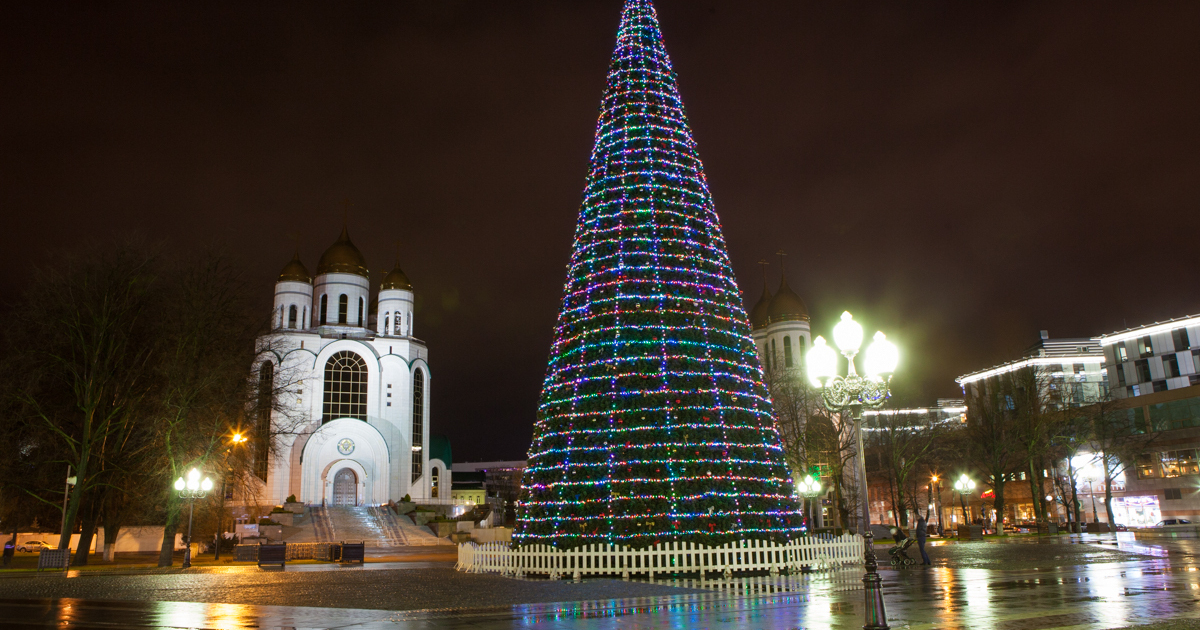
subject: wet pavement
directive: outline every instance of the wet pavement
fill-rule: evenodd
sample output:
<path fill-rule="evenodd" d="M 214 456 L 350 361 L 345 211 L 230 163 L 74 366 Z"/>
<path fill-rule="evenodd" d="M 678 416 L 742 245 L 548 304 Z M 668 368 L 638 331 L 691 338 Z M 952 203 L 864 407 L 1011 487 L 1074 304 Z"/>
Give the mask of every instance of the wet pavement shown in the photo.
<path fill-rule="evenodd" d="M 862 627 L 861 569 L 790 576 L 716 580 L 682 579 L 656 583 L 589 580 L 579 583 L 458 574 L 444 563 L 381 564 L 350 568 L 310 565 L 269 572 L 243 567 L 215 567 L 204 571 L 163 575 L 44 575 L 0 579 L 0 627 L 76 627 L 458 629 L 486 630 L 513 627 L 554 629 L 729 628 L 797 629 Z M 1020 630 L 1121 628 L 1156 623 L 1162 628 L 1200 628 L 1200 574 L 1196 561 L 1200 541 L 1140 542 L 1086 536 L 1083 542 L 1059 538 L 936 544 L 930 551 L 935 566 L 883 571 L 889 625 L 906 630 L 944 628 L 994 628 Z"/>

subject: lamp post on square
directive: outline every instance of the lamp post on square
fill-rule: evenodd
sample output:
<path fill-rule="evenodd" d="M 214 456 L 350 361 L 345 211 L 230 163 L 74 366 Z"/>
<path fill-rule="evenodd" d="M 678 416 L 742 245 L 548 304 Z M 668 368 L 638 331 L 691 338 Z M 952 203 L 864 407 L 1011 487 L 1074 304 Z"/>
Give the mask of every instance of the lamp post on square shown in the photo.
<path fill-rule="evenodd" d="M 185 541 L 186 546 L 182 568 L 191 568 L 191 544 L 194 509 L 194 501 L 198 498 L 204 498 L 213 487 L 213 481 L 206 476 L 201 481 L 201 472 L 193 467 L 187 474 L 186 480 L 182 476 L 174 482 L 174 487 L 180 497 L 189 501 L 189 518 L 188 531 Z"/>
<path fill-rule="evenodd" d="M 864 364 L 865 376 L 857 375 L 854 360 L 862 344 L 863 330 L 849 312 L 844 312 L 839 323 L 834 327 L 833 338 L 848 365 L 846 376 L 839 375 L 837 353 L 827 345 L 824 337 L 817 337 L 808 353 L 808 373 L 814 385 L 822 390 L 822 398 L 827 410 L 841 414 L 850 413 L 854 421 L 855 429 L 864 541 L 866 573 L 862 579 L 865 586 L 866 622 L 863 630 L 888 630 L 876 555 L 871 530 L 865 457 L 862 432 L 862 412 L 864 408 L 879 408 L 889 397 L 890 379 L 898 364 L 899 350 L 878 331 L 874 336 L 874 342 L 867 348 Z"/>

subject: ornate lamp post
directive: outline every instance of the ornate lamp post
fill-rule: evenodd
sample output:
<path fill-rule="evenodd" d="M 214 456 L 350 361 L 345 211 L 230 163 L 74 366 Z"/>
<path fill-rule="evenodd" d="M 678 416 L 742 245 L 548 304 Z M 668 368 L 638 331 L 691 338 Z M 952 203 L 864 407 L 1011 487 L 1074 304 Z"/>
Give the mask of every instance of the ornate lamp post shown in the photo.
<path fill-rule="evenodd" d="M 813 500 L 822 493 L 822 488 L 820 482 L 809 473 L 797 486 L 798 492 L 809 501 L 808 517 L 810 523 L 813 523 Z"/>
<path fill-rule="evenodd" d="M 969 494 L 976 488 L 976 483 L 972 480 L 964 473 L 955 484 L 954 488 L 959 495 L 963 513 L 963 524 L 970 527 L 965 504 L 965 495 Z"/>
<path fill-rule="evenodd" d="M 187 474 L 187 478 L 181 477 L 176 480 L 174 487 L 180 497 L 189 500 L 189 519 L 188 532 L 185 542 L 187 546 L 185 552 L 182 568 L 191 568 L 191 541 L 195 498 L 204 498 L 213 486 L 212 480 L 206 476 L 201 482 L 201 473 L 196 468 L 192 468 Z"/>
<path fill-rule="evenodd" d="M 862 432 L 862 412 L 864 408 L 875 408 L 881 406 L 889 396 L 888 382 L 898 363 L 898 350 L 880 331 L 875 334 L 873 343 L 867 348 L 864 364 L 865 376 L 857 375 L 854 362 L 863 341 L 863 328 L 845 311 L 834 328 L 833 337 L 841 353 L 847 360 L 848 367 L 846 376 L 837 375 L 838 363 L 837 353 L 827 345 L 823 337 L 817 337 L 808 353 L 808 373 L 814 384 L 821 389 L 824 404 L 831 411 L 839 413 L 851 412 L 855 427 L 859 480 L 862 509 L 862 527 L 865 543 L 865 574 L 862 579 L 865 586 L 866 622 L 863 630 L 888 630 L 879 574 L 870 524 L 867 477 Z"/>

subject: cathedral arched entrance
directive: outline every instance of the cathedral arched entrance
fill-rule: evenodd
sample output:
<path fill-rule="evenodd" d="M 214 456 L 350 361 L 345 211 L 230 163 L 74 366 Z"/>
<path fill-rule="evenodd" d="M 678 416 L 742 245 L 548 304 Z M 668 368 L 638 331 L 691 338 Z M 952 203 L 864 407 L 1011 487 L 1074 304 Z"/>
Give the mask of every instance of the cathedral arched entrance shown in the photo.
<path fill-rule="evenodd" d="M 391 459 L 388 446 L 381 433 L 367 422 L 352 418 L 341 418 L 324 424 L 312 434 L 303 446 L 300 454 L 301 472 L 301 501 L 312 504 L 369 506 L 387 503 L 390 498 L 390 474 Z M 348 482 L 357 490 L 356 494 L 350 495 L 344 491 Z M 345 475 L 351 475 L 351 481 L 347 482 Z M 352 497 L 347 504 L 347 496 Z"/>
<path fill-rule="evenodd" d="M 337 506 L 356 507 L 358 504 L 358 481 L 357 476 L 354 471 L 349 468 L 342 468 L 334 475 L 332 505 Z"/>

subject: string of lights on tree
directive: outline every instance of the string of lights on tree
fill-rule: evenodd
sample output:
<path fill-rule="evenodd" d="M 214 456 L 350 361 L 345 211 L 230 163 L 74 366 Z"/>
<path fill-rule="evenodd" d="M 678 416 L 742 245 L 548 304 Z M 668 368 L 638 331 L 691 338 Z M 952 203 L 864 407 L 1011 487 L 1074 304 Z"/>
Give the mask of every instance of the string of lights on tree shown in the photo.
<path fill-rule="evenodd" d="M 569 547 L 592 543 L 646 545 L 667 541 L 691 541 L 712 545 L 743 538 L 787 539 L 801 532 L 801 520 L 755 349 L 710 194 L 650 0 L 626 0 L 608 78 L 564 292 L 523 485 L 514 540 L 518 545 L 538 543 Z"/>

